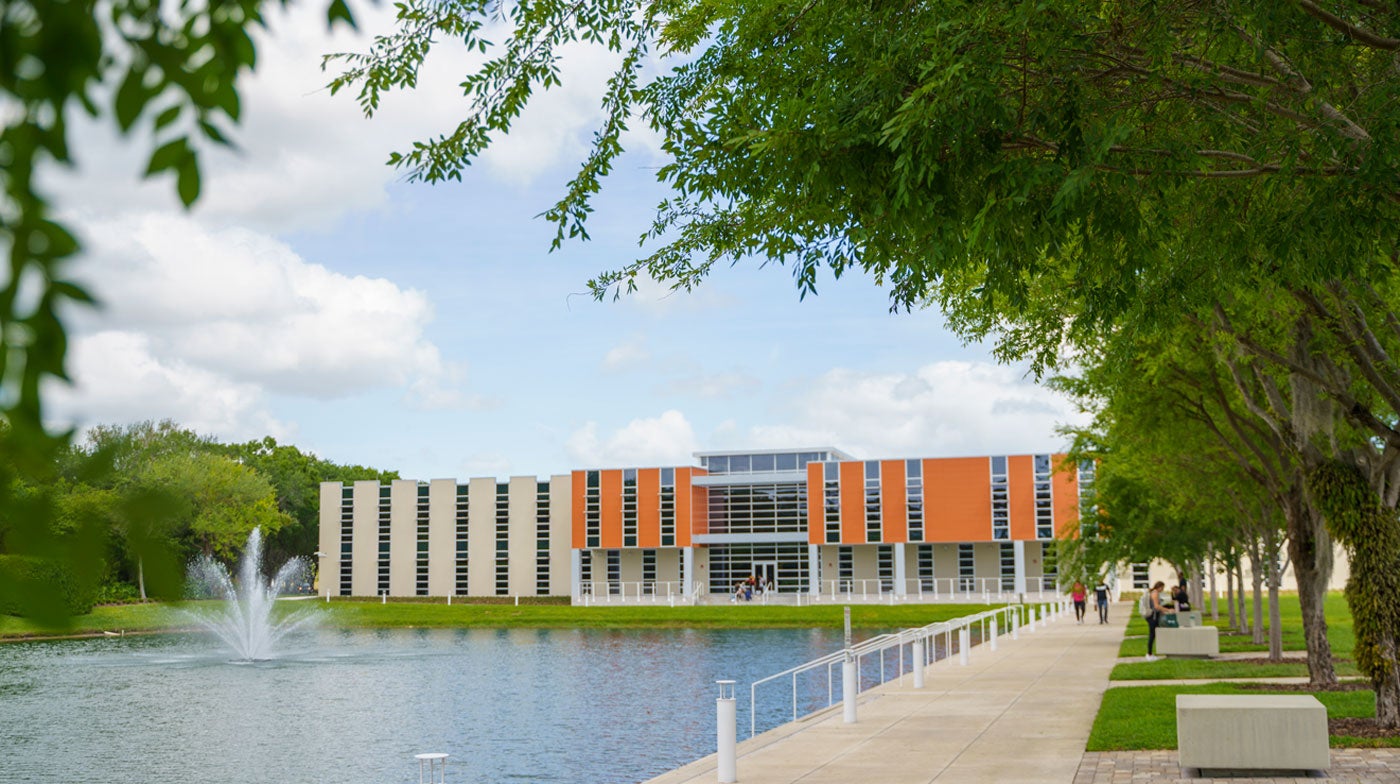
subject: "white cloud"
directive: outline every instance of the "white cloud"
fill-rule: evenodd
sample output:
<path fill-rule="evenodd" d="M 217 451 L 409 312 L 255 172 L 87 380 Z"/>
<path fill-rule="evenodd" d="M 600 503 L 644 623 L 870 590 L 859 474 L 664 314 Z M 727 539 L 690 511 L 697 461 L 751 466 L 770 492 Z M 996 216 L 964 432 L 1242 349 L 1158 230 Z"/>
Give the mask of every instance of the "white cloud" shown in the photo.
<path fill-rule="evenodd" d="M 566 452 L 576 466 L 634 466 L 685 465 L 692 461 L 691 455 L 697 448 L 693 428 L 684 415 L 677 410 L 669 410 L 654 418 L 635 419 L 605 439 L 599 437 L 597 424 L 590 421 L 573 433 L 566 442 Z"/>
<path fill-rule="evenodd" d="M 604 356 L 602 363 L 604 369 L 611 371 L 620 371 L 644 365 L 651 359 L 651 355 L 646 345 L 646 339 L 642 336 L 636 334 L 623 343 L 608 350 Z"/>
<path fill-rule="evenodd" d="M 106 331 L 74 340 L 68 360 L 76 381 L 73 388 L 55 383 L 48 390 L 48 399 L 53 405 L 51 414 L 65 423 L 86 426 L 104 423 L 170 418 L 198 432 L 235 440 L 251 439 L 269 435 L 285 440 L 294 431 L 265 412 L 266 397 L 255 384 L 234 382 L 217 373 L 173 359 L 155 356 L 146 337 L 130 332 Z"/>
<path fill-rule="evenodd" d="M 403 389 L 407 404 L 424 410 L 480 405 L 458 391 L 465 369 L 445 360 L 423 333 L 434 314 L 425 295 L 380 278 L 342 275 L 306 262 L 279 241 L 242 229 L 207 230 L 193 218 L 151 214 L 93 223 L 85 281 L 108 305 L 94 313 L 77 314 L 70 320 L 77 339 L 70 366 L 78 389 L 61 394 L 67 413 L 107 421 L 171 417 L 190 427 L 205 421 L 211 434 L 287 430 L 266 413 L 269 396 L 281 394 L 325 400 L 381 389 Z"/>
<path fill-rule="evenodd" d="M 1054 432 L 1058 425 L 1085 421 L 1068 400 L 1026 378 L 1020 370 L 996 364 L 948 361 L 925 365 L 912 374 L 868 374 L 845 369 L 833 369 L 793 395 L 786 421 L 749 428 L 741 446 L 753 448 L 818 445 L 835 446 L 862 457 L 941 456 L 1041 452 L 1063 448 L 1065 439 Z"/>

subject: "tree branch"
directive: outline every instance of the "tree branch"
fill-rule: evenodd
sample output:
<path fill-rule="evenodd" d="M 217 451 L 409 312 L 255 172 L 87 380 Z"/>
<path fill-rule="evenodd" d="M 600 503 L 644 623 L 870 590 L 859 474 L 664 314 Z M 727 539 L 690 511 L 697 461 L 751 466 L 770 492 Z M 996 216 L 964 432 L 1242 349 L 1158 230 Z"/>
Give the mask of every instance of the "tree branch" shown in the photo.
<path fill-rule="evenodd" d="M 1359 42 L 1375 48 L 1391 51 L 1400 50 L 1400 39 L 1389 38 L 1375 33 L 1350 23 L 1317 6 L 1312 0 L 1297 0 L 1299 6 L 1308 14 Z"/>

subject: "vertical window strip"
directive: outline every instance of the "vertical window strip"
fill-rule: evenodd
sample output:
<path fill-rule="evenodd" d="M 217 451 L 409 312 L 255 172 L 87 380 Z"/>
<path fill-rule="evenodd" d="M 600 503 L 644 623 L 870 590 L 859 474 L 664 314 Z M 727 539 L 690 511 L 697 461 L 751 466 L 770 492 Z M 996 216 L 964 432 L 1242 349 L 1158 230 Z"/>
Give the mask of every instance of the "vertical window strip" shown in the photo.
<path fill-rule="evenodd" d="M 586 549 L 580 551 L 580 579 L 581 585 L 586 587 L 591 590 L 591 584 L 593 579 L 592 570 L 592 551 Z"/>
<path fill-rule="evenodd" d="M 885 544 L 877 546 L 877 576 L 880 582 L 881 592 L 890 592 L 894 590 L 894 567 L 893 546 Z"/>
<path fill-rule="evenodd" d="M 352 592 L 353 561 L 353 485 L 343 485 L 341 503 L 339 596 L 350 596 Z"/>
<path fill-rule="evenodd" d="M 1043 540 L 1053 539 L 1054 535 L 1052 465 L 1051 455 L 1036 455 L 1034 459 L 1035 472 L 1034 477 L 1036 538 Z"/>
<path fill-rule="evenodd" d="M 922 460 L 907 460 L 906 465 L 906 512 L 908 523 L 908 537 L 911 542 L 918 542 L 924 540 L 924 514 L 922 468 Z"/>
<path fill-rule="evenodd" d="M 420 484 L 417 489 L 416 531 L 417 539 L 415 586 L 415 596 L 428 596 L 429 524 L 429 486 L 425 484 Z"/>
<path fill-rule="evenodd" d="M 975 573 L 975 553 L 973 543 L 959 543 L 958 548 L 959 578 L 959 591 L 969 592 L 976 590 Z"/>
<path fill-rule="evenodd" d="M 597 548 L 601 546 L 601 498 L 600 471 L 587 471 L 586 476 L 585 513 L 585 546 L 591 548 Z"/>
<path fill-rule="evenodd" d="M 1002 592 L 1009 592 L 1015 590 L 1015 566 L 1014 545 L 1008 541 L 1000 544 L 1000 566 L 1001 588 Z"/>
<path fill-rule="evenodd" d="M 866 461 L 864 468 L 864 496 L 866 539 L 867 543 L 876 543 L 882 541 L 882 522 L 880 488 L 881 467 L 879 461 Z"/>
<path fill-rule="evenodd" d="M 607 551 L 607 569 L 608 593 L 612 595 L 617 595 L 621 593 L 621 578 L 620 551 L 615 549 L 611 549 Z"/>
<path fill-rule="evenodd" d="M 655 593 L 655 585 L 657 577 L 657 551 L 654 549 L 646 549 L 642 551 L 642 577 L 643 585 L 642 589 L 644 593 L 651 594 Z"/>
<path fill-rule="evenodd" d="M 917 575 L 923 590 L 929 591 L 934 590 L 934 552 L 932 544 L 918 544 L 917 549 Z"/>
<path fill-rule="evenodd" d="M 550 594 L 550 485 L 546 482 L 538 482 L 537 486 L 535 519 L 536 525 L 536 593 L 542 597 Z"/>
<path fill-rule="evenodd" d="M 496 546 L 495 569 L 495 594 L 499 596 L 509 595 L 509 485 L 505 483 L 497 483 L 495 511 L 495 542 Z"/>
<path fill-rule="evenodd" d="M 992 506 L 992 526 L 993 540 L 1010 540 L 1009 489 L 1006 457 L 992 457 L 990 461 L 991 494 Z"/>
<path fill-rule="evenodd" d="M 673 468 L 661 468 L 659 507 L 661 546 L 666 547 L 676 546 L 675 486 L 675 472 Z"/>
<path fill-rule="evenodd" d="M 383 483 L 379 489 L 378 512 L 378 569 L 377 592 L 382 593 L 387 593 L 389 589 L 390 561 L 390 527 L 391 505 L 391 486 Z"/>
<path fill-rule="evenodd" d="M 1053 543 L 1042 544 L 1042 572 L 1043 576 L 1042 585 L 1043 590 L 1052 590 L 1056 587 L 1058 580 L 1058 562 L 1057 549 Z"/>
<path fill-rule="evenodd" d="M 849 545 L 843 545 L 838 548 L 838 579 L 843 583 L 846 590 L 851 590 L 851 583 L 854 575 L 853 560 L 853 547 Z"/>
<path fill-rule="evenodd" d="M 623 474 L 622 518 L 623 532 L 623 543 L 625 547 L 638 547 L 638 518 L 637 469 L 624 469 Z"/>
<path fill-rule="evenodd" d="M 469 591 L 468 533 L 469 485 L 458 485 L 456 490 L 454 526 L 455 532 L 454 591 L 456 595 L 467 595 Z"/>

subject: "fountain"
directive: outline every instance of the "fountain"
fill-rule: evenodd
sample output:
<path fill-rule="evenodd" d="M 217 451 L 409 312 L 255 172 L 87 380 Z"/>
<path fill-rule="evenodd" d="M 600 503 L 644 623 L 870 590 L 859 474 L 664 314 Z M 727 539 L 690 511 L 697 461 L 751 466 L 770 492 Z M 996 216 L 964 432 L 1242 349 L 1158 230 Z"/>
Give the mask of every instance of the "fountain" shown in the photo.
<path fill-rule="evenodd" d="M 286 634 L 316 618 L 314 607 L 273 614 L 275 599 L 289 587 L 305 580 L 309 572 L 308 561 L 295 557 L 281 566 L 270 581 L 264 581 L 262 574 L 262 538 L 260 530 L 255 528 L 249 536 L 238 569 L 236 581 L 221 563 L 208 556 L 201 556 L 190 564 L 188 570 L 188 589 L 192 595 L 211 596 L 225 600 L 216 605 L 192 608 L 188 611 L 192 618 L 231 647 L 240 661 L 262 661 L 272 658 L 273 645 Z"/>

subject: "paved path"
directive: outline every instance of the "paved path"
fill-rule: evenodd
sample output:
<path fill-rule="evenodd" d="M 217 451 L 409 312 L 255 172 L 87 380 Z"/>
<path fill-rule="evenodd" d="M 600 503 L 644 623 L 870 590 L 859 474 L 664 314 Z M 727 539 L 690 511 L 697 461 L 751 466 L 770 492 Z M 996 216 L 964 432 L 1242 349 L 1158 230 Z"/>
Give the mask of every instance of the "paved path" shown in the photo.
<path fill-rule="evenodd" d="M 907 784 L 938 782 L 961 784 L 1074 784 L 1084 756 L 1084 749 L 1124 633 L 1123 623 L 1077 625 L 1069 615 L 1033 632 L 1022 630 L 1017 641 L 1003 636 L 995 653 L 985 644 L 971 649 L 971 663 L 964 668 L 954 659 L 941 661 L 927 668 L 925 689 L 914 690 L 911 678 L 866 692 L 858 702 L 858 722 L 845 725 L 840 706 L 739 743 L 737 765 L 739 782 L 757 784 L 849 784 L 856 782 Z M 654 779 L 648 784 L 709 784 L 717 780 L 714 755 Z M 1131 608 L 1124 603 L 1115 607 L 1114 618 L 1123 619 Z"/>

